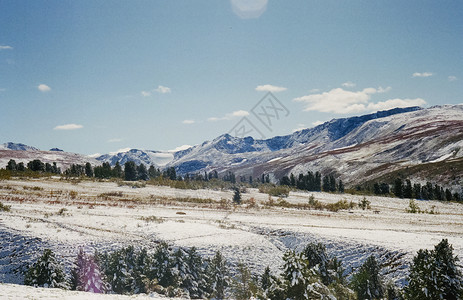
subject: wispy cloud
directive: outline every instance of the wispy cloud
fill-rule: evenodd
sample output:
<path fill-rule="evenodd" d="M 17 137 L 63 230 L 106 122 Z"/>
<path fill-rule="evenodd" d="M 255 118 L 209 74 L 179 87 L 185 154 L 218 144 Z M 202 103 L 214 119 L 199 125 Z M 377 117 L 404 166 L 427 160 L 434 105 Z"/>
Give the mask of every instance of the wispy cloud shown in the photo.
<path fill-rule="evenodd" d="M 47 92 L 51 91 L 51 89 L 48 85 L 44 84 L 41 84 L 37 86 L 37 89 L 42 92 Z"/>
<path fill-rule="evenodd" d="M 193 124 L 196 122 L 194 120 L 188 119 L 187 120 L 183 120 L 182 123 L 185 124 Z"/>
<path fill-rule="evenodd" d="M 13 50 L 13 47 L 12 47 L 8 45 L 0 45 L 0 50 Z"/>
<path fill-rule="evenodd" d="M 300 131 L 307 128 L 308 127 L 304 124 L 300 124 L 296 125 L 299 127 L 293 129 L 292 131 L 293 133 L 299 131 Z"/>
<path fill-rule="evenodd" d="M 356 84 L 350 81 L 348 81 L 344 83 L 343 82 L 342 86 L 347 88 L 351 88 L 356 86 Z"/>
<path fill-rule="evenodd" d="M 361 112 L 381 110 L 399 107 L 420 106 L 426 104 L 426 101 L 420 98 L 412 99 L 392 99 L 376 103 L 371 102 L 372 95 L 379 93 L 386 93 L 391 89 L 390 87 L 384 88 L 381 87 L 377 88 L 368 88 L 358 91 L 348 91 L 341 88 L 336 88 L 324 93 L 307 95 L 293 99 L 293 101 L 305 103 L 304 111 L 315 111 L 328 113 L 343 114 L 357 113 Z"/>
<path fill-rule="evenodd" d="M 457 79 L 457 77 L 455 76 L 448 76 L 448 80 L 451 81 L 456 81 Z"/>
<path fill-rule="evenodd" d="M 83 128 L 83 125 L 75 124 L 71 123 L 73 124 L 69 124 L 59 125 L 54 128 L 54 130 L 74 130 Z"/>
<path fill-rule="evenodd" d="M 412 77 L 429 77 L 433 75 L 434 74 L 430 72 L 426 72 L 420 73 L 421 72 L 416 72 L 412 74 Z"/>
<path fill-rule="evenodd" d="M 312 125 L 315 127 L 325 123 L 325 122 L 318 120 L 313 122 L 312 121 Z"/>
<path fill-rule="evenodd" d="M 248 112 L 244 110 L 239 110 L 231 113 L 227 113 L 225 116 L 221 117 L 211 117 L 206 120 L 210 121 L 214 121 L 229 120 L 239 117 L 244 117 L 249 115 L 249 112 Z"/>
<path fill-rule="evenodd" d="M 169 87 L 165 87 L 165 86 L 160 85 L 156 88 L 151 90 L 145 91 L 141 91 L 140 93 L 142 97 L 148 97 L 152 96 L 153 93 L 157 93 L 162 94 L 171 93 L 171 89 Z"/>
<path fill-rule="evenodd" d="M 168 87 L 164 87 L 166 86 L 159 85 L 158 88 L 154 89 L 154 91 L 162 94 L 169 93 L 171 93 L 171 89 Z"/>
<path fill-rule="evenodd" d="M 267 7 L 268 0 L 255 0 L 251 1 L 247 0 L 232 0 L 230 1 L 232 8 L 233 12 L 239 17 L 243 19 L 251 19 L 260 17 L 265 11 Z"/>
<path fill-rule="evenodd" d="M 267 84 L 265 85 L 260 85 L 255 88 L 256 91 L 265 91 L 274 93 L 277 92 L 281 92 L 287 90 L 287 88 L 278 86 L 270 85 L 271 84 Z"/>
<path fill-rule="evenodd" d="M 110 143 L 114 143 L 121 142 L 124 140 L 120 138 L 113 138 L 111 139 L 110 139 L 106 142 Z"/>

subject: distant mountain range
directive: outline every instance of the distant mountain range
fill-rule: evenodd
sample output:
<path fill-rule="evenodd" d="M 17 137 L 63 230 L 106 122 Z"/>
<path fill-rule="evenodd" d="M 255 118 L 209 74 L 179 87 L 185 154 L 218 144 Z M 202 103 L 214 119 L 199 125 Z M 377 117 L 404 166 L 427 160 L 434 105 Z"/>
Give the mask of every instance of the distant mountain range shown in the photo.
<path fill-rule="evenodd" d="M 289 135 L 260 140 L 251 137 L 239 138 L 225 134 L 214 139 L 181 151 L 171 152 L 134 149 L 124 152 L 102 155 L 94 159 L 73 154 L 78 161 L 89 161 L 94 164 L 108 162 L 113 165 L 117 162 L 123 164 L 128 161 L 134 161 L 138 164 L 154 165 L 161 168 L 175 167 L 179 174 L 216 171 L 220 173 L 231 170 L 238 175 L 258 177 L 264 173 L 269 175 L 275 181 L 291 172 L 295 174 L 305 173 L 309 170 L 325 173 L 333 173 L 347 183 L 356 184 L 370 180 L 385 179 L 401 171 L 417 180 L 423 181 L 433 179 L 453 185 L 460 184 L 463 168 L 458 167 L 463 159 L 463 113 L 463 105 L 446 105 L 422 109 L 418 107 L 400 108 L 349 118 L 335 119 L 315 127 L 295 132 Z M 8 143 L 0 146 L 0 163 L 2 163 L 2 150 L 35 152 L 38 156 L 42 152 L 35 148 L 20 144 Z M 53 152 L 54 155 L 68 155 L 68 152 Z"/>

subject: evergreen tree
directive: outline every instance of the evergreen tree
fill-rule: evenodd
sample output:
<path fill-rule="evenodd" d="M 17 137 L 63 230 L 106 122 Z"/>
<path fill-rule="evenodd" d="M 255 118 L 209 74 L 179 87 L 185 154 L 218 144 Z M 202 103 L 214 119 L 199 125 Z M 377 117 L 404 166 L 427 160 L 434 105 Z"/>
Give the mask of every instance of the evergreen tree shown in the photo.
<path fill-rule="evenodd" d="M 137 167 L 134 161 L 127 161 L 124 165 L 125 180 L 128 181 L 136 181 L 138 177 L 137 171 Z"/>
<path fill-rule="evenodd" d="M 23 162 L 21 162 L 17 164 L 17 171 L 21 171 L 21 172 L 25 171 L 26 167 L 25 169 L 25 166 Z M 54 164 L 56 164 L 55 162 Z"/>
<path fill-rule="evenodd" d="M 403 189 L 403 197 L 408 199 L 412 199 L 413 197 L 413 190 L 411 182 L 408 178 L 406 181 L 406 183 Z"/>
<path fill-rule="evenodd" d="M 295 177 L 293 173 L 291 173 L 290 176 L 290 185 L 292 186 L 296 186 L 296 181 Z"/>
<path fill-rule="evenodd" d="M 396 197 L 402 198 L 404 197 L 403 192 L 403 182 L 401 178 L 397 178 L 394 182 L 394 193 Z"/>
<path fill-rule="evenodd" d="M 93 177 L 94 175 L 92 166 L 88 161 L 85 165 L 85 173 L 87 177 Z"/>
<path fill-rule="evenodd" d="M 381 268 L 374 256 L 370 256 L 360 268 L 359 268 L 358 272 L 353 275 L 351 284 L 353 289 L 356 293 L 359 299 L 380 299 L 384 296 L 385 290 L 384 285 L 381 278 L 379 273 Z"/>
<path fill-rule="evenodd" d="M 421 190 L 421 184 L 419 183 L 415 183 L 413 186 L 413 197 L 417 199 L 422 199 Z"/>
<path fill-rule="evenodd" d="M 188 291 L 191 298 L 195 299 L 207 297 L 207 288 L 206 277 L 202 258 L 197 251 L 194 246 L 187 251 L 187 255 L 186 260 L 189 272 L 188 276 L 184 279 L 182 283 L 182 287 Z"/>
<path fill-rule="evenodd" d="M 123 173 L 122 168 L 119 162 L 120 161 L 117 161 L 113 169 L 112 170 L 112 177 L 118 178 L 122 178 L 123 177 Z"/>
<path fill-rule="evenodd" d="M 410 300 L 443 299 L 454 300 L 463 298 L 463 278 L 461 272 L 457 266 L 458 258 L 453 255 L 453 249 L 446 239 L 445 239 L 435 246 L 434 250 L 419 250 L 414 258 L 410 270 L 410 274 L 408 279 L 409 284 L 405 289 L 405 299 Z"/>
<path fill-rule="evenodd" d="M 344 187 L 344 186 L 343 182 L 340 178 L 338 186 L 338 190 L 340 193 L 344 193 L 345 188 Z"/>
<path fill-rule="evenodd" d="M 37 287 L 63 288 L 65 289 L 69 288 L 69 284 L 66 281 L 64 269 L 58 262 L 53 252 L 49 249 L 45 249 L 42 256 L 31 266 L 27 270 L 25 274 L 24 284 Z"/>
<path fill-rule="evenodd" d="M 224 299 L 225 295 L 225 290 L 229 284 L 228 270 L 226 265 L 226 261 L 222 255 L 220 251 L 217 251 L 213 258 L 209 262 L 207 268 L 207 272 L 208 280 L 207 284 L 210 295 L 211 298 Z"/>
<path fill-rule="evenodd" d="M 329 274 L 328 269 L 329 258 L 326 252 L 326 249 L 324 245 L 320 243 L 316 244 L 314 243 L 310 243 L 304 248 L 303 253 L 308 262 L 308 267 L 311 268 L 317 267 L 320 276 L 324 284 L 328 285 L 332 281 Z"/>
<path fill-rule="evenodd" d="M 244 263 L 238 263 L 237 273 L 232 282 L 232 289 L 235 299 L 240 300 L 246 300 L 250 299 L 257 294 L 257 285 L 253 279 L 249 270 Z"/>
<path fill-rule="evenodd" d="M 239 188 L 235 188 L 234 191 L 233 202 L 236 204 L 240 205 L 241 203 L 241 193 Z"/>
<path fill-rule="evenodd" d="M 150 279 L 156 278 L 161 286 L 166 287 L 172 286 L 176 287 L 177 285 L 175 275 L 172 271 L 172 263 L 170 258 L 170 254 L 167 243 L 163 242 L 157 246 L 154 254 L 152 260 L 152 264 L 150 272 Z"/>
<path fill-rule="evenodd" d="M 36 160 L 30 161 L 27 165 L 28 169 L 30 169 L 32 171 L 40 172 L 44 172 L 45 170 L 45 164 L 38 159 L 34 159 Z"/>
<path fill-rule="evenodd" d="M 309 264 L 305 256 L 301 253 L 298 254 L 291 250 L 284 254 L 283 261 L 284 259 L 283 275 L 282 273 L 285 293 L 286 298 L 298 300 L 301 299 L 308 299 L 307 290 L 309 275 Z"/>
<path fill-rule="evenodd" d="M 72 284 L 71 288 L 75 290 L 90 292 L 95 293 L 104 293 L 106 289 L 106 285 L 103 278 L 103 275 L 94 257 L 89 256 L 84 253 L 82 248 L 80 248 L 75 262 L 74 267 L 71 272 L 71 279 Z"/>
<path fill-rule="evenodd" d="M 141 163 L 137 168 L 137 175 L 139 180 L 149 180 L 149 178 L 148 171 L 143 163 Z"/>
<path fill-rule="evenodd" d="M 280 181 L 280 185 L 285 185 L 290 186 L 291 184 L 290 178 L 287 176 L 283 176 Z"/>
<path fill-rule="evenodd" d="M 11 159 L 10 159 L 7 164 L 6 169 L 6 170 L 15 171 L 17 170 L 17 165 L 15 160 Z"/>

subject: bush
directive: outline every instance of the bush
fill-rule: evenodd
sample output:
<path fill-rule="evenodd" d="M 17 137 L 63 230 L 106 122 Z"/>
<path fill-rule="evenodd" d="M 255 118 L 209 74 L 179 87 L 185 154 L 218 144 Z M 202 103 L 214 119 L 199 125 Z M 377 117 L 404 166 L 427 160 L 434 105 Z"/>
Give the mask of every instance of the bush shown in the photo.
<path fill-rule="evenodd" d="M 11 206 L 7 205 L 5 205 L 0 202 L 0 211 L 9 212 L 11 211 Z"/>
<path fill-rule="evenodd" d="M 363 198 L 358 204 L 359 207 L 364 210 L 369 209 L 371 209 L 370 205 L 371 203 L 370 201 L 365 198 L 367 197 L 363 197 Z"/>

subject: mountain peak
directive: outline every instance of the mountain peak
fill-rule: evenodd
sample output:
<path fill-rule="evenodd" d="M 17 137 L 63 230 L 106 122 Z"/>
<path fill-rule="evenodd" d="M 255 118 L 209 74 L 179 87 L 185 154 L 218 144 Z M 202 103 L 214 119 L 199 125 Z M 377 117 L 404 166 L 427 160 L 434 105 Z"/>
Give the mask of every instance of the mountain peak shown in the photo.
<path fill-rule="evenodd" d="M 9 142 L 1 145 L 0 146 L 0 150 L 11 150 L 28 151 L 39 151 L 39 149 L 34 147 L 30 146 L 20 143 Z"/>

